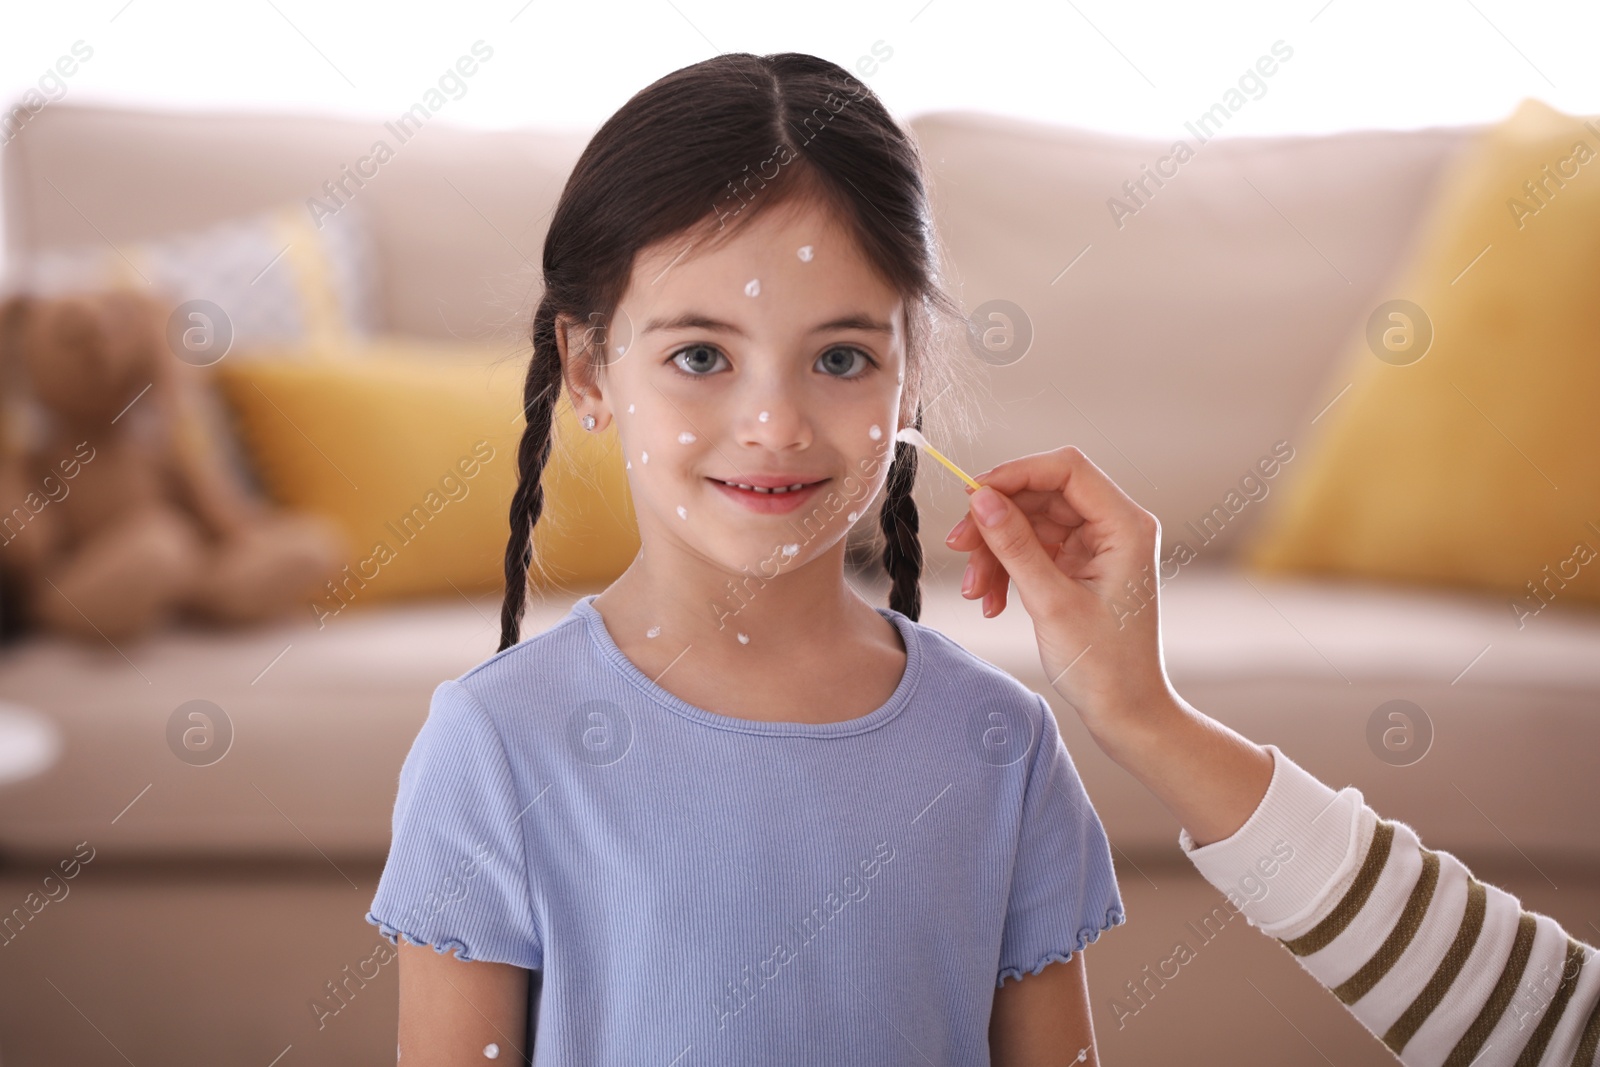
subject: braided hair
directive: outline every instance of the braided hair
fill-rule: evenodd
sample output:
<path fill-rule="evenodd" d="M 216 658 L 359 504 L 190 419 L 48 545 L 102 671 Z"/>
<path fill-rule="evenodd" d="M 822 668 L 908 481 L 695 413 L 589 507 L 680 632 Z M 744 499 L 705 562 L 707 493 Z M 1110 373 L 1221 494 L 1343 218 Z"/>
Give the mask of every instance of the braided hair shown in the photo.
<path fill-rule="evenodd" d="M 727 53 L 674 71 L 637 93 L 603 124 L 583 149 L 553 210 L 543 248 L 540 276 L 543 291 L 529 329 L 532 347 L 523 392 L 525 426 L 518 448 L 518 483 L 510 505 L 499 650 L 517 643 L 527 598 L 535 526 L 544 510 L 543 474 L 552 452 L 555 407 L 563 386 L 587 391 L 604 372 L 609 347 L 604 340 L 641 252 L 685 237 L 721 239 L 778 204 L 810 198 L 826 207 L 852 236 L 863 257 L 906 301 L 905 405 L 922 429 L 922 397 L 931 385 L 954 384 L 956 366 L 943 339 L 966 332 L 963 311 L 943 287 L 940 244 L 933 227 L 921 154 L 914 140 L 861 81 L 837 64 L 803 53 Z M 896 441 L 880 516 L 883 564 L 891 578 L 890 608 L 917 619 L 924 559 L 913 492 L 917 464 L 916 448 Z M 582 345 L 572 344 L 572 325 L 592 324 Z"/>
<path fill-rule="evenodd" d="M 885 542 L 882 557 L 882 564 L 890 579 L 889 607 L 913 620 L 920 618 L 920 585 L 924 558 L 919 533 L 920 522 L 916 503 L 912 494 L 918 462 L 918 449 L 907 442 L 897 441 L 887 480 L 884 501 L 880 511 L 880 526 Z M 923 421 L 920 404 L 914 425 L 920 432 Z"/>

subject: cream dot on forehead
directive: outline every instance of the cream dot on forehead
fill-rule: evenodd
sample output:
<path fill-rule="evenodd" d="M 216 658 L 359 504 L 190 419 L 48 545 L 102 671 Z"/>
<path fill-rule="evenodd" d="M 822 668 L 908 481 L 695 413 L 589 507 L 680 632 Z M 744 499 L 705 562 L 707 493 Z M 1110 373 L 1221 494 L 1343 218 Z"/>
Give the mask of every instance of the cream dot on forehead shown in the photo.
<path fill-rule="evenodd" d="M 493 1059 L 497 1058 L 499 1054 L 499 1050 L 498 1045 L 494 1043 L 490 1043 L 484 1047 L 483 1054 L 486 1058 Z"/>
<path fill-rule="evenodd" d="M 761 287 L 759 279 L 752 279 L 744 286 L 744 291 L 747 296 L 754 297 L 759 295 Z"/>
<path fill-rule="evenodd" d="M 680 505 L 675 509 L 680 518 L 685 519 L 687 518 L 686 506 Z"/>
<path fill-rule="evenodd" d="M 749 636 L 741 632 L 737 633 L 737 638 L 741 644 L 746 645 L 749 643 Z"/>
<path fill-rule="evenodd" d="M 879 425 L 875 424 L 872 424 L 869 430 L 870 439 L 877 440 L 882 437 L 882 431 Z"/>
<path fill-rule="evenodd" d="M 630 403 L 626 411 L 631 414 L 635 412 L 635 405 L 632 403 Z"/>
<path fill-rule="evenodd" d="M 647 630 L 647 637 L 652 639 L 658 637 L 661 632 L 661 626 L 654 626 Z"/>
<path fill-rule="evenodd" d="M 855 511 L 850 511 L 847 517 L 849 522 L 853 523 L 857 521 L 859 517 L 859 513 Z"/>
<path fill-rule="evenodd" d="M 648 451 L 641 451 L 641 462 L 647 464 L 648 462 Z"/>
<path fill-rule="evenodd" d="M 688 431 L 684 431 L 679 434 L 677 439 L 680 444 L 688 444 L 692 443 L 697 439 L 694 433 Z"/>
<path fill-rule="evenodd" d="M 813 256 L 813 246 L 807 245 L 798 249 L 797 254 L 799 259 L 804 262 L 808 262 L 812 260 Z"/>
<path fill-rule="evenodd" d="M 770 418 L 770 412 L 766 411 L 761 411 L 758 416 L 758 420 L 763 423 L 766 423 Z"/>
<path fill-rule="evenodd" d="M 798 553 L 799 547 L 798 543 L 791 543 L 783 546 L 782 553 L 785 557 L 792 557 Z"/>

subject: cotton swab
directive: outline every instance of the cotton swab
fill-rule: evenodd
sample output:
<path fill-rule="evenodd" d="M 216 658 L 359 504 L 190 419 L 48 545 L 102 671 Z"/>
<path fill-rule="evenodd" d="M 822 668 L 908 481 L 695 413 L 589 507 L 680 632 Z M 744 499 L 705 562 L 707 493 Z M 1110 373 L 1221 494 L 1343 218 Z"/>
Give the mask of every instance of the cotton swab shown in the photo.
<path fill-rule="evenodd" d="M 975 490 L 983 487 L 932 446 L 918 430 L 912 427 L 906 427 L 896 432 L 895 441 L 909 443 L 925 451 L 953 473 L 962 479 Z"/>

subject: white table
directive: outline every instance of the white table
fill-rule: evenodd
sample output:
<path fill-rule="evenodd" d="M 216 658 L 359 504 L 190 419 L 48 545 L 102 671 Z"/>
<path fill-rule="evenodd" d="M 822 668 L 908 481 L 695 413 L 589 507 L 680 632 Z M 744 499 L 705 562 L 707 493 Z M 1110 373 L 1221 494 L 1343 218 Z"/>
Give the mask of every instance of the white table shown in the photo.
<path fill-rule="evenodd" d="M 53 719 L 26 707 L 0 701 L 0 786 L 34 777 L 49 769 L 56 761 L 62 749 L 61 730 Z"/>

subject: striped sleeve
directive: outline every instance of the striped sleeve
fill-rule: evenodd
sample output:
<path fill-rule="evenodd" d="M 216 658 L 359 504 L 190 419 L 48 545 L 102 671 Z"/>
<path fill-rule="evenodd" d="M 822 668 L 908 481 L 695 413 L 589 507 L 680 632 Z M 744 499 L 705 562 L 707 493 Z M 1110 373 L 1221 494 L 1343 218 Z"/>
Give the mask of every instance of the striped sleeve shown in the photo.
<path fill-rule="evenodd" d="M 1550 917 L 1524 910 L 1515 896 L 1476 880 L 1456 856 L 1424 848 L 1411 826 L 1377 816 L 1353 786 L 1335 792 L 1269 744 L 1275 763 L 1271 783 L 1256 811 L 1232 837 L 1199 848 L 1184 830 L 1179 844 L 1203 876 L 1226 895 L 1250 923 L 1275 938 L 1405 1064 L 1421 1067 L 1595 1067 L 1600 1037 L 1600 952 L 1573 939 Z"/>

